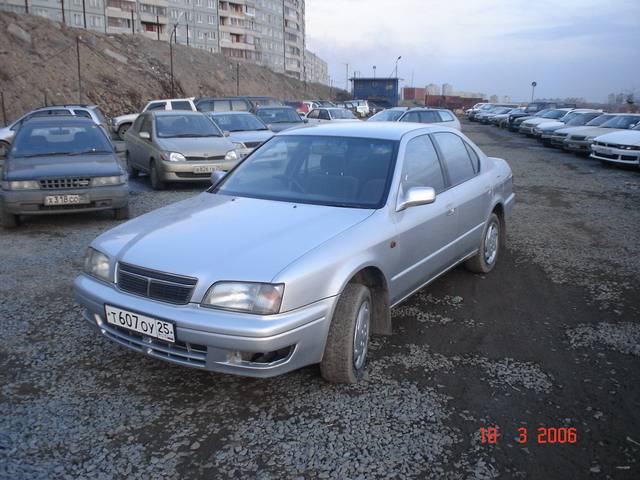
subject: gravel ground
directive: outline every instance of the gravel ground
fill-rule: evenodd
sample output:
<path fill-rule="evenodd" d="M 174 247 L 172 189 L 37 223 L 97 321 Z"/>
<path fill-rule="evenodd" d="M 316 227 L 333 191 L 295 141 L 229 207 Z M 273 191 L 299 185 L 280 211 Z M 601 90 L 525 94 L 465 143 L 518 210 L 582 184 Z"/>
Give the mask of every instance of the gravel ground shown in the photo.
<path fill-rule="evenodd" d="M 508 234 L 509 245 L 491 275 L 473 275 L 459 267 L 393 310 L 394 336 L 373 338 L 368 376 L 357 386 L 336 386 L 323 383 L 315 366 L 270 380 L 245 379 L 190 370 L 143 357 L 108 342 L 87 328 L 71 298 L 71 285 L 86 246 L 95 236 L 117 224 L 108 213 L 29 219 L 20 230 L 0 234 L 0 315 L 3 331 L 0 340 L 0 477 L 13 479 L 88 478 L 436 478 L 457 479 L 534 478 L 640 478 L 640 378 L 638 366 L 640 335 L 638 286 L 640 255 L 640 174 L 538 146 L 536 141 L 490 127 L 464 123 L 463 130 L 489 154 L 506 158 L 513 168 L 518 201 Z M 195 195 L 197 187 L 164 192 L 149 192 L 142 177 L 131 190 L 134 215 Z M 576 445 L 537 444 L 537 427 L 576 427 L 579 436 Z M 480 427 L 498 427 L 500 434 L 496 444 L 481 443 Z M 528 427 L 529 439 L 524 446 L 516 442 L 519 427 Z"/>

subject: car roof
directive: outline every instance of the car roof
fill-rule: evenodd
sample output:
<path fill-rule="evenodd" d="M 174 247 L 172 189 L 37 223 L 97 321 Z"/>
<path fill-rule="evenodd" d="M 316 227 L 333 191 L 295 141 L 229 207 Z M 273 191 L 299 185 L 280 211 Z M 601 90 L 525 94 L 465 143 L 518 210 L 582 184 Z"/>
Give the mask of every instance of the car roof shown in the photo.
<path fill-rule="evenodd" d="M 286 109 L 295 110 L 294 108 L 288 105 L 263 105 L 265 106 L 260 106 L 256 108 L 256 111 L 260 110 L 275 109 Z M 245 113 L 249 113 L 251 112 L 247 112 Z"/>
<path fill-rule="evenodd" d="M 91 119 L 85 117 L 72 115 L 63 115 L 61 116 L 36 116 L 29 119 L 25 122 L 25 124 L 37 126 L 56 126 L 60 125 L 67 126 L 75 126 L 86 125 L 98 127 Z"/>
<path fill-rule="evenodd" d="M 450 131 L 450 129 L 440 126 L 424 124 L 416 124 L 404 122 L 369 122 L 356 121 L 344 123 L 328 123 L 316 125 L 294 130 L 288 130 L 279 134 L 279 136 L 288 135 L 311 135 L 345 137 L 352 137 L 373 138 L 389 140 L 399 140 L 407 133 L 418 130 L 425 130 L 427 133 L 435 131 Z"/>
<path fill-rule="evenodd" d="M 150 114 L 156 116 L 167 116 L 184 115 L 188 115 L 192 116 L 197 115 L 203 115 L 203 113 L 198 111 L 184 110 L 152 110 L 144 112 L 144 114 Z"/>
<path fill-rule="evenodd" d="M 211 112 L 205 112 L 209 115 L 212 116 L 233 115 L 247 115 L 254 116 L 251 112 L 247 111 L 213 111 Z M 283 107 L 278 107 L 281 108 L 285 108 Z"/>

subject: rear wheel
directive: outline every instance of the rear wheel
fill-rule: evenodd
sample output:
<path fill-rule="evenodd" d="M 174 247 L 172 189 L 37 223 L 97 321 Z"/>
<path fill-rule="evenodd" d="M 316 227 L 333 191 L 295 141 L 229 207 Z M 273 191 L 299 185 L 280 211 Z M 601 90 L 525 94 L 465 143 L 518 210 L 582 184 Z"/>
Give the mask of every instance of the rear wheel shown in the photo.
<path fill-rule="evenodd" d="M 125 135 L 129 128 L 130 128 L 131 124 L 127 123 L 125 124 L 120 125 L 117 132 L 120 139 L 120 140 L 124 141 L 125 139 Z"/>
<path fill-rule="evenodd" d="M 126 155 L 126 167 L 129 177 L 134 178 L 138 177 L 139 174 L 139 170 L 134 167 L 132 165 L 129 152 L 127 150 Z"/>
<path fill-rule="evenodd" d="M 130 211 L 129 204 L 125 206 L 120 208 L 115 209 L 114 211 L 116 220 L 125 220 L 130 218 Z"/>
<path fill-rule="evenodd" d="M 365 370 L 368 350 L 369 336 L 373 306 L 370 290 L 366 286 L 354 283 L 347 285 L 341 295 L 332 319 L 325 347 L 323 359 L 320 365 L 321 373 L 325 380 L 335 383 L 356 383 L 363 375 Z"/>
<path fill-rule="evenodd" d="M 2 222 L 2 226 L 6 229 L 12 229 L 18 227 L 20 223 L 19 216 L 5 211 L 4 208 L 0 208 L 0 221 Z"/>
<path fill-rule="evenodd" d="M 493 268 L 497 261 L 501 245 L 502 233 L 500 220 L 496 214 L 492 213 L 487 222 L 483 231 L 479 252 L 465 263 L 466 268 L 475 273 L 489 273 Z"/>
<path fill-rule="evenodd" d="M 150 176 L 151 185 L 154 190 L 162 190 L 166 188 L 166 183 L 161 179 L 159 170 L 157 166 L 155 161 L 151 161 Z"/>

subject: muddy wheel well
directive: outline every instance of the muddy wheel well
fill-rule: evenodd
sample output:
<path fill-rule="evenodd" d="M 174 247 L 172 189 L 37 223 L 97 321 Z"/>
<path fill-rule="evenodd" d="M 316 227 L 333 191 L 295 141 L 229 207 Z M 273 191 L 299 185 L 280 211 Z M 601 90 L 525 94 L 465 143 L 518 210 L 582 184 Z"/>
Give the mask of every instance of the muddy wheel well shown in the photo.
<path fill-rule="evenodd" d="M 504 208 L 502 204 L 498 203 L 494 208 L 492 212 L 498 216 L 500 223 L 500 240 L 504 246 L 506 237 L 506 224 L 505 219 Z"/>
<path fill-rule="evenodd" d="M 386 280 L 382 271 L 375 267 L 368 267 L 358 272 L 351 280 L 350 283 L 357 283 L 367 286 L 371 291 L 373 306 L 372 333 L 379 335 L 390 335 L 392 331 L 389 300 L 389 293 Z"/>

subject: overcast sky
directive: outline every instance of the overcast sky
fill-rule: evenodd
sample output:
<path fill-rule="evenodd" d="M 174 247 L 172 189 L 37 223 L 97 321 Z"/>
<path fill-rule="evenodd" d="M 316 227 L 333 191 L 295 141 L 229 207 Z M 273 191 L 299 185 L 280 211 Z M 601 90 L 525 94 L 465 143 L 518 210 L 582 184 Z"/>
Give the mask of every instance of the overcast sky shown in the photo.
<path fill-rule="evenodd" d="M 514 100 L 527 100 L 531 95 L 530 81 L 537 80 L 536 97 L 582 97 L 594 101 L 605 101 L 608 93 L 633 91 L 640 97 L 640 0 L 306 0 L 307 48 L 327 61 L 334 84 L 344 88 L 346 75 L 345 63 L 349 63 L 350 75 L 355 69 L 362 76 L 373 76 L 372 66 L 377 65 L 377 76 L 389 76 L 400 54 L 399 75 L 409 86 L 413 72 L 415 86 L 424 86 L 429 83 L 451 83 L 455 90 L 478 91 L 488 94 L 511 95 Z"/>

